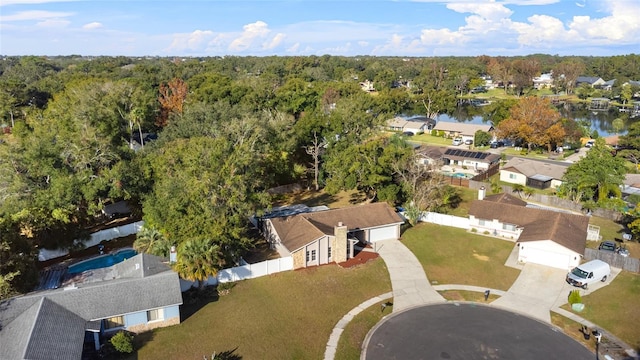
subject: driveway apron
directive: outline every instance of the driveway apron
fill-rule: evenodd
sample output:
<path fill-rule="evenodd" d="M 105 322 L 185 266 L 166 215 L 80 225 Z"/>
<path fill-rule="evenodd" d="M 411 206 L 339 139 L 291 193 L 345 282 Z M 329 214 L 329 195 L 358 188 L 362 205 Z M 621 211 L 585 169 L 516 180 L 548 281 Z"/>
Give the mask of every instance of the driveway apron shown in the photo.
<path fill-rule="evenodd" d="M 425 274 L 423 267 L 413 253 L 403 244 L 398 239 L 379 241 L 375 243 L 376 250 L 385 262 L 389 272 L 393 291 L 393 312 L 401 311 L 408 308 L 428 304 L 445 302 L 445 300 L 430 284 Z"/>
<path fill-rule="evenodd" d="M 566 297 L 565 288 L 565 277 L 567 271 L 546 266 L 529 263 L 524 265 L 523 269 L 518 277 L 507 292 L 501 297 L 492 303 L 493 306 L 501 307 L 512 311 L 522 313 L 545 322 L 550 323 L 550 311 L 556 303 L 562 301 L 561 297 Z"/>

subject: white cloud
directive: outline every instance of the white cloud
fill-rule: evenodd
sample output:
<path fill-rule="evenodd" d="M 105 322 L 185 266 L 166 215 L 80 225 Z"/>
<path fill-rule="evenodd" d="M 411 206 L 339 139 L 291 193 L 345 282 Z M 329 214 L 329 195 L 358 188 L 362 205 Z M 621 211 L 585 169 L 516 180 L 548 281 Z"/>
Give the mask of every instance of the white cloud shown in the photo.
<path fill-rule="evenodd" d="M 240 36 L 233 40 L 229 46 L 229 49 L 235 51 L 242 51 L 248 49 L 256 38 L 264 38 L 268 35 L 270 31 L 267 24 L 262 21 L 259 21 L 243 26 L 244 31 L 242 32 Z"/>
<path fill-rule="evenodd" d="M 422 44 L 427 45 L 459 44 L 463 44 L 466 40 L 464 36 L 461 32 L 457 31 L 452 31 L 446 28 L 441 29 L 426 29 L 422 31 L 420 38 Z"/>
<path fill-rule="evenodd" d="M 91 30 L 100 28 L 104 27 L 102 26 L 104 25 L 99 22 L 90 22 L 92 23 L 88 23 L 82 26 L 83 29 Z"/>
<path fill-rule="evenodd" d="M 48 19 L 61 18 L 68 17 L 74 15 L 74 13 L 66 12 L 40 11 L 42 10 L 33 10 L 27 11 L 17 12 L 11 15 L 0 15 L 0 21 L 4 22 L 19 21 L 43 21 Z"/>
<path fill-rule="evenodd" d="M 196 52 L 204 49 L 210 42 L 215 40 L 216 36 L 213 32 L 208 30 L 204 31 L 200 30 L 196 30 L 191 33 L 175 34 L 173 36 L 173 41 L 165 51 L 172 53 L 186 51 Z"/>
<path fill-rule="evenodd" d="M 67 27 L 70 23 L 71 22 L 63 19 L 46 19 L 48 20 L 41 21 L 36 23 L 36 26 L 42 28 L 63 28 Z"/>
<path fill-rule="evenodd" d="M 296 43 L 290 47 L 286 49 L 286 52 L 291 53 L 297 53 L 300 47 L 300 43 Z"/>
<path fill-rule="evenodd" d="M 27 5 L 38 4 L 51 3 L 66 2 L 79 1 L 77 0 L 2 0 L 4 1 L 0 2 L 0 6 L 13 5 L 22 5 L 26 4 Z"/>
<path fill-rule="evenodd" d="M 461 13 L 469 13 L 476 14 L 489 21 L 498 21 L 498 20 L 510 17 L 513 13 L 513 11 L 498 3 L 475 3 L 452 3 L 447 5 L 448 9 Z"/>
<path fill-rule="evenodd" d="M 263 49 L 268 50 L 274 49 L 275 48 L 281 44 L 285 37 L 285 35 L 281 33 L 277 33 L 269 42 L 265 42 Z"/>

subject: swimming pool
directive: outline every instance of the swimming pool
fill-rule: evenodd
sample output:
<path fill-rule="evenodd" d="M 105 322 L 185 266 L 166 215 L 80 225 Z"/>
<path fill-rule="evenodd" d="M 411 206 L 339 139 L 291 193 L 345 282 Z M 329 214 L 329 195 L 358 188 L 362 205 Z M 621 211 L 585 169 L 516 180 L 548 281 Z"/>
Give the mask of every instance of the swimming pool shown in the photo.
<path fill-rule="evenodd" d="M 75 274 L 83 272 L 87 270 L 97 269 L 102 268 L 108 267 L 121 262 L 136 255 L 138 253 L 132 249 L 124 249 L 114 253 L 100 256 L 77 263 L 72 265 L 68 267 L 67 273 L 71 274 Z"/>
<path fill-rule="evenodd" d="M 448 172 L 443 172 L 444 175 L 457 178 L 465 178 L 470 179 L 474 177 L 474 175 L 473 174 L 469 174 L 458 172 L 454 173 Z"/>

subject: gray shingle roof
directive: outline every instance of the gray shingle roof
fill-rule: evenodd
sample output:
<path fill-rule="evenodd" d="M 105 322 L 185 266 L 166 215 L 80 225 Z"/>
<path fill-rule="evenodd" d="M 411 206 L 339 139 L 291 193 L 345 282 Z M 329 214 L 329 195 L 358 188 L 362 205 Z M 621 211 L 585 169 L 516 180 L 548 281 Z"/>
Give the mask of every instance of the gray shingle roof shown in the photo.
<path fill-rule="evenodd" d="M 0 359 L 4 359 L 6 353 L 9 359 L 62 359 L 79 358 L 81 354 L 85 328 L 95 320 L 168 306 L 183 304 L 178 275 L 162 262 L 161 258 L 146 254 L 139 254 L 98 274 L 108 274 L 112 278 L 78 284 L 71 288 L 64 288 L 33 293 L 5 300 L 0 303 L 0 346 L 3 350 Z M 26 341 L 16 341 L 17 337 Z"/>
<path fill-rule="evenodd" d="M 557 180 L 561 180 L 570 164 L 568 163 L 552 163 L 540 161 L 517 157 L 513 157 L 505 163 L 501 170 L 520 173 L 528 177 L 532 177 L 536 175 L 541 175 L 550 177 Z"/>
<path fill-rule="evenodd" d="M 457 132 L 463 135 L 471 136 L 475 135 L 476 132 L 480 130 L 485 132 L 489 132 L 494 129 L 492 125 L 484 124 L 477 124 L 461 123 L 453 122 L 439 121 L 433 129 L 438 130 L 453 132 Z"/>

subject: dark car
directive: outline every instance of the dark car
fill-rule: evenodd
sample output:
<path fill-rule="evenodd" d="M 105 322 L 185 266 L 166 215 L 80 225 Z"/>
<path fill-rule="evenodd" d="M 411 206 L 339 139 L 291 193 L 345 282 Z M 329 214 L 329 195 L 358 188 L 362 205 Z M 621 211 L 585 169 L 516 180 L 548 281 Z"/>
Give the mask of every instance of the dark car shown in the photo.
<path fill-rule="evenodd" d="M 470 90 L 472 91 L 469 92 L 474 93 L 486 93 L 488 90 L 484 87 L 480 86 L 482 87 L 476 87 Z"/>
<path fill-rule="evenodd" d="M 407 136 L 413 136 L 414 134 L 414 133 L 410 131 L 406 131 L 402 133 L 402 135 Z"/>
<path fill-rule="evenodd" d="M 605 241 L 601 243 L 600 244 L 598 248 L 598 249 L 602 251 L 608 251 L 615 252 L 617 248 L 616 244 L 612 241 Z"/>
<path fill-rule="evenodd" d="M 490 148 L 497 148 L 505 146 L 503 141 L 494 141 L 490 143 Z"/>

